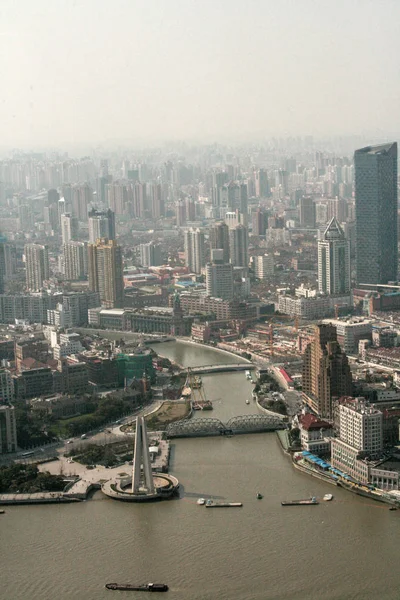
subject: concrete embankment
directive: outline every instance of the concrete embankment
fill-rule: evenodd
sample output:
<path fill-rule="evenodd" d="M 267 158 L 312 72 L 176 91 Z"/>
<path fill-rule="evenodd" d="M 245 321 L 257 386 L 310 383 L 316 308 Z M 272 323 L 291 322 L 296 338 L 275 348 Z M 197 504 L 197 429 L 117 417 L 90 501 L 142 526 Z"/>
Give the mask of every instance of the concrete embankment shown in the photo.
<path fill-rule="evenodd" d="M 43 493 L 21 494 L 0 494 L 0 505 L 16 505 L 39 504 L 68 503 L 69 502 L 79 502 L 81 499 L 74 497 L 65 496 L 63 492 L 41 492 Z"/>

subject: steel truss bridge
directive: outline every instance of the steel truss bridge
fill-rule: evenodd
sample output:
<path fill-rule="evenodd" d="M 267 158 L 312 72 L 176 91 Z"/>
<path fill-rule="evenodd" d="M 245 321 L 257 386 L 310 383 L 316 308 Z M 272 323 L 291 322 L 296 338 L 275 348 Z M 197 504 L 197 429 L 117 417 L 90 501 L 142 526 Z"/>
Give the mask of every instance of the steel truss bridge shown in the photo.
<path fill-rule="evenodd" d="M 233 417 L 226 423 L 214 418 L 203 418 L 185 419 L 169 424 L 166 429 L 167 438 L 190 437 L 217 436 L 226 436 L 240 434 L 251 433 L 268 432 L 286 428 L 285 424 L 280 418 L 268 415 L 246 415 Z"/>

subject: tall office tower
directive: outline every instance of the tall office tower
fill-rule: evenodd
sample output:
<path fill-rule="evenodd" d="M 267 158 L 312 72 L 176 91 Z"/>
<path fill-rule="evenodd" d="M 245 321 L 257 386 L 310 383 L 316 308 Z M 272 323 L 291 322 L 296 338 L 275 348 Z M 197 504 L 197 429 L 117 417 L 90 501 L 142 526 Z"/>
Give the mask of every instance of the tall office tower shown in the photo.
<path fill-rule="evenodd" d="M 103 211 L 99 211 L 95 209 L 91 209 L 88 214 L 89 220 L 88 224 L 89 226 L 89 243 L 95 243 L 97 239 L 104 238 L 111 240 L 115 240 L 115 213 L 110 209 Z"/>
<path fill-rule="evenodd" d="M 223 249 L 223 262 L 228 263 L 230 259 L 229 242 L 229 229 L 227 224 L 223 222 L 218 222 L 211 226 L 209 240 L 210 238 L 210 249 Z"/>
<path fill-rule="evenodd" d="M 289 192 L 289 174 L 286 170 L 280 169 L 275 171 L 275 188 L 278 188 L 281 192 L 281 197 L 286 196 Z"/>
<path fill-rule="evenodd" d="M 58 231 L 60 223 L 59 222 L 59 203 L 48 204 L 50 205 L 45 205 L 43 210 L 44 218 L 44 222 L 50 226 L 53 231 Z"/>
<path fill-rule="evenodd" d="M 253 263 L 254 267 L 255 275 L 258 279 L 263 280 L 273 277 L 274 273 L 274 259 L 272 255 L 265 254 L 261 256 L 253 256 Z"/>
<path fill-rule="evenodd" d="M 345 237 L 343 230 L 337 221 L 335 217 L 333 217 L 326 228 L 321 238 L 318 242 L 318 287 L 320 292 L 332 295 L 345 295 L 350 293 L 351 286 L 350 275 L 350 243 Z"/>
<path fill-rule="evenodd" d="M 154 182 L 148 185 L 150 186 L 150 204 L 151 214 L 152 218 L 157 219 L 165 215 L 165 210 L 163 197 L 162 188 L 161 184 Z"/>
<path fill-rule="evenodd" d="M 259 206 L 256 211 L 252 213 L 252 234 L 256 236 L 261 236 L 265 235 L 267 223 L 266 212 Z"/>
<path fill-rule="evenodd" d="M 342 198 L 334 197 L 336 198 L 328 198 L 328 221 L 334 217 L 335 217 L 339 223 L 345 222 L 348 216 L 347 205 L 347 201 Z"/>
<path fill-rule="evenodd" d="M 72 193 L 71 210 L 72 214 L 77 217 L 79 221 L 87 222 L 88 216 L 88 212 L 89 206 L 93 201 L 93 190 L 88 183 L 83 184 L 74 185 L 72 189 Z"/>
<path fill-rule="evenodd" d="M 217 249 L 215 250 L 211 250 L 211 262 L 207 263 L 206 268 L 206 287 L 207 295 L 217 298 L 221 298 L 227 300 L 233 299 L 233 266 L 228 263 L 224 263 L 223 257 L 225 252 L 221 249 Z"/>
<path fill-rule="evenodd" d="M 105 238 L 101 238 L 94 243 L 88 245 L 88 262 L 89 290 L 99 292 L 101 303 L 107 308 L 116 308 L 123 307 L 124 297 L 123 269 L 122 256 L 122 248 L 117 244 L 115 240 L 109 240 Z"/>
<path fill-rule="evenodd" d="M 337 341 L 336 327 L 329 324 L 321 324 L 314 327 L 314 337 L 305 350 L 303 357 L 303 365 L 302 388 L 303 401 L 316 413 L 321 417 L 331 419 L 333 415 L 332 406 L 333 397 L 352 396 L 352 376 L 347 357 L 342 351 Z"/>
<path fill-rule="evenodd" d="M 146 184 L 139 182 L 135 182 L 133 189 L 133 216 L 136 218 L 142 218 L 145 216 L 145 212 L 147 207 L 147 201 Z"/>
<path fill-rule="evenodd" d="M 315 228 L 316 224 L 316 209 L 314 201 L 312 197 L 304 196 L 299 200 L 299 218 L 301 227 Z"/>
<path fill-rule="evenodd" d="M 77 239 L 78 233 L 78 218 L 73 216 L 69 213 L 61 215 L 61 225 L 62 243 L 65 244 L 69 242 Z"/>
<path fill-rule="evenodd" d="M 14 406 L 9 404 L 1 403 L 0 399 L 0 454 L 17 452 L 17 437 L 15 413 Z M 10 377 L 11 380 L 11 375 L 7 372 Z"/>
<path fill-rule="evenodd" d="M 267 170 L 261 168 L 255 172 L 255 191 L 256 197 L 261 198 L 265 198 L 269 196 L 270 192 L 269 188 L 269 184 Z"/>
<path fill-rule="evenodd" d="M 229 237 L 230 259 L 231 263 L 235 266 L 248 267 L 248 232 L 247 228 L 243 225 L 237 225 L 237 226 L 229 230 Z"/>
<path fill-rule="evenodd" d="M 43 282 L 49 278 L 49 265 L 48 248 L 46 245 L 32 244 L 26 244 L 24 251 L 26 263 L 26 282 L 27 288 L 31 291 L 38 291 L 42 288 Z"/>
<path fill-rule="evenodd" d="M 185 258 L 186 264 L 193 273 L 200 273 L 205 264 L 204 232 L 198 229 L 195 230 L 191 229 L 185 232 L 184 240 L 185 242 Z"/>
<path fill-rule="evenodd" d="M 356 229 L 356 249 L 357 283 L 386 284 L 390 281 L 396 281 L 398 277 L 398 260 L 397 201 L 397 143 L 390 143 L 356 150 L 354 155 L 355 173 Z"/>
<path fill-rule="evenodd" d="M 71 241 L 63 245 L 64 267 L 65 279 L 69 281 L 75 281 L 85 279 L 88 273 L 88 257 L 87 244 L 75 241 Z"/>
<path fill-rule="evenodd" d="M 142 244 L 141 243 L 139 248 L 140 254 L 140 264 L 144 267 L 158 266 L 162 264 L 161 245 L 153 242 L 148 243 Z"/>

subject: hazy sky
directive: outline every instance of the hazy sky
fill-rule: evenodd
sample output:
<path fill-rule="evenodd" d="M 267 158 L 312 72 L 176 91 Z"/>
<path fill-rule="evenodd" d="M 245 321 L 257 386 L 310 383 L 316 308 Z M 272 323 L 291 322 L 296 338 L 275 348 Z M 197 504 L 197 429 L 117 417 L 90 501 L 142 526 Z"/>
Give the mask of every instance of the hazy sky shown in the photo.
<path fill-rule="evenodd" d="M 206 139 L 263 137 L 271 135 L 379 134 L 390 135 L 399 132 L 400 86 L 400 0 L 33 0 L 0 0 L 0 146 L 31 146 L 94 143 L 122 140 Z"/>

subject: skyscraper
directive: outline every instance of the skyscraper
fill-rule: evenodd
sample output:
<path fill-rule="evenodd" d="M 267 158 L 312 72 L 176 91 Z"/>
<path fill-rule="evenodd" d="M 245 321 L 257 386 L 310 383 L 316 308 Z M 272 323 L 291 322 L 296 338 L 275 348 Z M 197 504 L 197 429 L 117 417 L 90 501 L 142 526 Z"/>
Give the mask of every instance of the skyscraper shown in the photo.
<path fill-rule="evenodd" d="M 218 222 L 211 227 L 210 232 L 210 246 L 211 250 L 216 249 L 223 249 L 223 262 L 228 263 L 230 258 L 229 247 L 229 229 L 227 224 L 223 222 Z"/>
<path fill-rule="evenodd" d="M 26 263 L 26 282 L 27 288 L 31 291 L 39 291 L 43 285 L 43 282 L 49 278 L 49 265 L 48 248 L 46 245 L 32 244 L 26 244 L 24 251 Z"/>
<path fill-rule="evenodd" d="M 77 239 L 78 231 L 78 218 L 73 216 L 69 213 L 62 215 L 61 216 L 61 223 L 62 243 L 66 244 Z"/>
<path fill-rule="evenodd" d="M 87 276 L 88 270 L 88 266 L 87 247 L 86 243 L 74 241 L 70 241 L 69 243 L 63 244 L 64 266 L 65 279 L 69 281 L 75 281 L 83 279 Z"/>
<path fill-rule="evenodd" d="M 103 211 L 99 211 L 95 209 L 91 209 L 88 214 L 89 220 L 88 224 L 89 228 L 89 243 L 95 243 L 97 239 L 106 238 L 109 240 L 115 240 L 115 213 L 110 209 Z"/>
<path fill-rule="evenodd" d="M 398 277 L 398 262 L 397 199 L 397 143 L 390 143 L 377 146 L 363 148 L 355 151 L 354 157 L 355 171 L 356 229 L 356 249 L 357 283 L 386 284 L 390 281 L 396 281 Z"/>
<path fill-rule="evenodd" d="M 114 308 L 123 307 L 124 295 L 122 250 L 115 240 L 110 240 L 103 238 L 97 240 L 96 243 L 88 245 L 88 263 L 89 289 L 92 291 L 98 291 L 102 305 L 108 308 Z"/>
<path fill-rule="evenodd" d="M 248 257 L 248 231 L 246 226 L 240 224 L 235 227 L 230 229 L 229 232 L 230 261 L 235 266 L 247 267 L 249 262 Z"/>
<path fill-rule="evenodd" d="M 315 413 L 324 418 L 332 419 L 332 401 L 333 397 L 352 396 L 352 377 L 347 357 L 342 351 L 337 340 L 336 328 L 332 325 L 326 324 L 315 325 L 314 332 L 314 339 L 308 344 L 303 357 L 303 369 L 302 384 L 303 400 Z"/>
<path fill-rule="evenodd" d="M 161 244 L 155 244 L 152 240 L 152 242 L 141 244 L 139 248 L 140 252 L 140 264 L 144 267 L 158 266 L 162 264 L 161 257 Z"/>
<path fill-rule="evenodd" d="M 227 300 L 233 299 L 233 266 L 228 263 L 224 263 L 223 258 L 224 251 L 221 248 L 216 250 L 211 250 L 211 262 L 207 263 L 206 268 L 206 287 L 207 295 L 217 298 L 221 298 Z"/>
<path fill-rule="evenodd" d="M 350 294 L 350 242 L 346 239 L 342 229 L 334 216 L 326 228 L 321 238 L 318 242 L 318 283 L 319 291 L 331 295 Z"/>
<path fill-rule="evenodd" d="M 184 240 L 185 244 L 185 256 L 186 264 L 189 268 L 189 269 L 195 273 L 200 273 L 205 264 L 204 232 L 199 229 L 194 230 L 190 229 L 185 232 Z"/>

